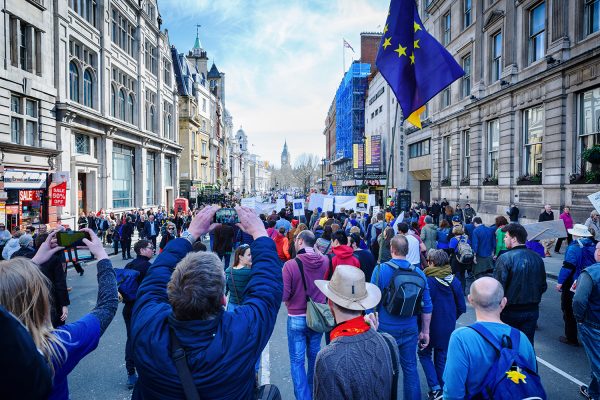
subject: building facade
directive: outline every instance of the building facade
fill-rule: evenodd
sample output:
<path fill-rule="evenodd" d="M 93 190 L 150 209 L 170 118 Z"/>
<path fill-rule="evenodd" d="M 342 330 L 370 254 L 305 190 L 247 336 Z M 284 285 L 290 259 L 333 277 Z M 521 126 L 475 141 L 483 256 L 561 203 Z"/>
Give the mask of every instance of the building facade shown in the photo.
<path fill-rule="evenodd" d="M 0 223 L 5 223 L 10 231 L 21 226 L 44 223 L 56 223 L 59 216 L 56 208 L 49 205 L 48 198 L 53 179 L 53 172 L 57 171 L 60 152 L 55 128 L 56 78 L 54 71 L 54 44 L 55 28 L 53 19 L 55 3 L 50 1 L 7 0 L 3 5 L 2 30 L 0 34 L 3 44 L 0 49 L 3 61 L 0 82 L 0 169 Z"/>
<path fill-rule="evenodd" d="M 330 186 L 334 188 L 334 193 L 337 186 L 337 181 L 335 181 L 334 169 L 332 163 L 335 159 L 336 151 L 336 113 L 335 98 L 334 98 L 329 108 L 325 122 L 325 128 L 323 132 L 326 142 L 325 158 L 321 159 L 321 170 L 322 178 L 319 182 L 321 190 L 329 190 Z"/>
<path fill-rule="evenodd" d="M 419 183 L 431 179 L 431 194 L 433 198 L 445 197 L 451 202 L 470 203 L 490 222 L 495 215 L 503 215 L 508 204 L 517 203 L 524 221 L 536 220 L 544 204 L 550 204 L 556 209 L 564 205 L 571 205 L 575 219 L 580 221 L 587 217 L 592 207 L 586 196 L 598 190 L 600 167 L 587 161 L 581 153 L 600 142 L 600 40 L 598 2 L 580 0 L 572 2 L 531 0 L 513 1 L 426 1 L 420 2 L 420 14 L 426 29 L 446 47 L 465 70 L 465 76 L 428 102 L 423 130 L 406 129 L 413 201 L 418 200 L 426 186 Z"/>
<path fill-rule="evenodd" d="M 154 207 L 161 205 L 171 208 L 179 194 L 179 158 L 182 148 L 178 143 L 178 101 L 171 52 L 167 32 L 161 30 L 161 21 L 155 0 L 135 1 L 126 0 L 94 1 L 65 0 L 53 3 L 58 5 L 54 18 L 56 33 L 54 68 L 57 89 L 56 110 L 56 134 L 62 154 L 59 160 L 59 168 L 70 173 L 69 203 L 63 209 L 60 219 L 74 226 L 76 217 L 80 212 L 103 210 L 121 211 L 139 207 Z"/>

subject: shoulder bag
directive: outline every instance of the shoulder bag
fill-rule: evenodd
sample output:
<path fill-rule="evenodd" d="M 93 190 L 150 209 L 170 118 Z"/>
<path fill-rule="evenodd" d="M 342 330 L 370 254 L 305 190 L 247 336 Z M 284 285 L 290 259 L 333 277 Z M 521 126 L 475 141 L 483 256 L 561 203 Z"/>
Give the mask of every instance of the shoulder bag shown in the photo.
<path fill-rule="evenodd" d="M 306 320 L 308 328 L 316 332 L 322 333 L 331 331 L 335 325 L 335 321 L 328 304 L 326 303 L 317 303 L 312 300 L 308 294 L 306 282 L 303 269 L 303 264 L 297 256 L 295 259 L 298 265 L 306 295 L 307 308 L 306 313 Z"/>

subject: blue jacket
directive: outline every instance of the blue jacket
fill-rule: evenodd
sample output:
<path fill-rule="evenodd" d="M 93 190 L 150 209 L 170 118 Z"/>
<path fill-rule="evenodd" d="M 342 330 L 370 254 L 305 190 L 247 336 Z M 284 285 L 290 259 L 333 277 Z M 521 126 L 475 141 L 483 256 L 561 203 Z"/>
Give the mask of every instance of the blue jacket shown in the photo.
<path fill-rule="evenodd" d="M 567 278 L 572 278 L 572 280 L 577 280 L 582 270 L 596 262 L 594 257 L 595 249 L 595 243 L 589 238 L 581 238 L 577 240 L 573 240 L 571 244 L 568 246 L 565 254 L 563 266 L 559 272 L 557 282 L 562 285 Z M 566 288 L 564 289 L 568 290 L 571 288 Z"/>
<path fill-rule="evenodd" d="M 461 283 L 454 275 L 450 275 L 442 279 L 429 276 L 427 278 L 433 309 L 430 326 L 430 348 L 436 348 L 447 349 L 451 335 L 455 328 L 458 317 L 466 312 L 466 304 Z"/>
<path fill-rule="evenodd" d="M 272 240 L 265 237 L 254 241 L 251 247 L 253 258 L 252 274 L 245 292 L 243 304 L 232 312 L 222 310 L 213 320 L 198 320 L 182 321 L 176 320 L 168 301 L 166 288 L 176 264 L 193 248 L 186 239 L 175 239 L 168 244 L 149 269 L 138 291 L 138 297 L 133 310 L 131 334 L 134 351 L 134 359 L 139 376 L 132 399 L 180 399 L 185 398 L 180 380 L 170 355 L 170 339 L 169 326 L 171 326 L 185 351 L 195 384 L 202 397 L 208 399 L 253 399 L 255 365 L 272 334 L 282 299 L 283 284 L 282 279 L 282 266 Z"/>
<path fill-rule="evenodd" d="M 472 239 L 472 247 L 473 251 L 477 257 L 492 257 L 496 245 L 495 228 L 488 227 L 482 224 L 474 229 Z"/>

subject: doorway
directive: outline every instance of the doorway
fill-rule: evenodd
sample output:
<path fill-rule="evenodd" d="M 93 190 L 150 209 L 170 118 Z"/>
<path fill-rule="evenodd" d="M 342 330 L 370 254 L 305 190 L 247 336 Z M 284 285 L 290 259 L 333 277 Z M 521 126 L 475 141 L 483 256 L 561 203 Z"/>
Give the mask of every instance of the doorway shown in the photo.
<path fill-rule="evenodd" d="M 419 181 L 420 189 L 420 199 L 424 201 L 428 204 L 430 203 L 431 185 L 431 181 L 429 180 L 421 180 Z"/>
<path fill-rule="evenodd" d="M 87 208 L 86 210 L 87 202 L 87 184 L 86 179 L 87 181 L 86 173 L 79 172 L 77 176 L 77 201 L 79 214 L 83 211 L 87 216 Z"/>

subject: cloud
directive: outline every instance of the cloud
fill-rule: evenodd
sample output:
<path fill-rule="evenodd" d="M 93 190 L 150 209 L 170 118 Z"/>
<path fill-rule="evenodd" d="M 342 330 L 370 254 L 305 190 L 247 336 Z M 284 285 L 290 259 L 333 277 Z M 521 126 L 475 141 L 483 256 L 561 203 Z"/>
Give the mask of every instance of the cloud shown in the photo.
<path fill-rule="evenodd" d="M 201 41 L 210 58 L 216 62 L 220 71 L 226 73 L 226 106 L 233 117 L 236 131 L 242 124 L 252 144 L 251 150 L 278 166 L 283 143 L 286 138 L 292 158 L 304 153 L 314 153 L 320 157 L 325 153 L 324 121 L 342 76 L 342 41 L 344 37 L 354 47 L 356 54 L 346 49 L 346 69 L 350 65 L 352 57 L 360 57 L 360 32 L 380 30 L 385 18 L 389 2 L 385 0 L 331 0 L 285 1 L 262 0 L 254 1 L 228 0 L 160 0 L 159 5 L 164 24 L 168 28 L 171 42 L 181 53 L 191 49 L 195 36 L 195 24 L 201 24 Z"/>

